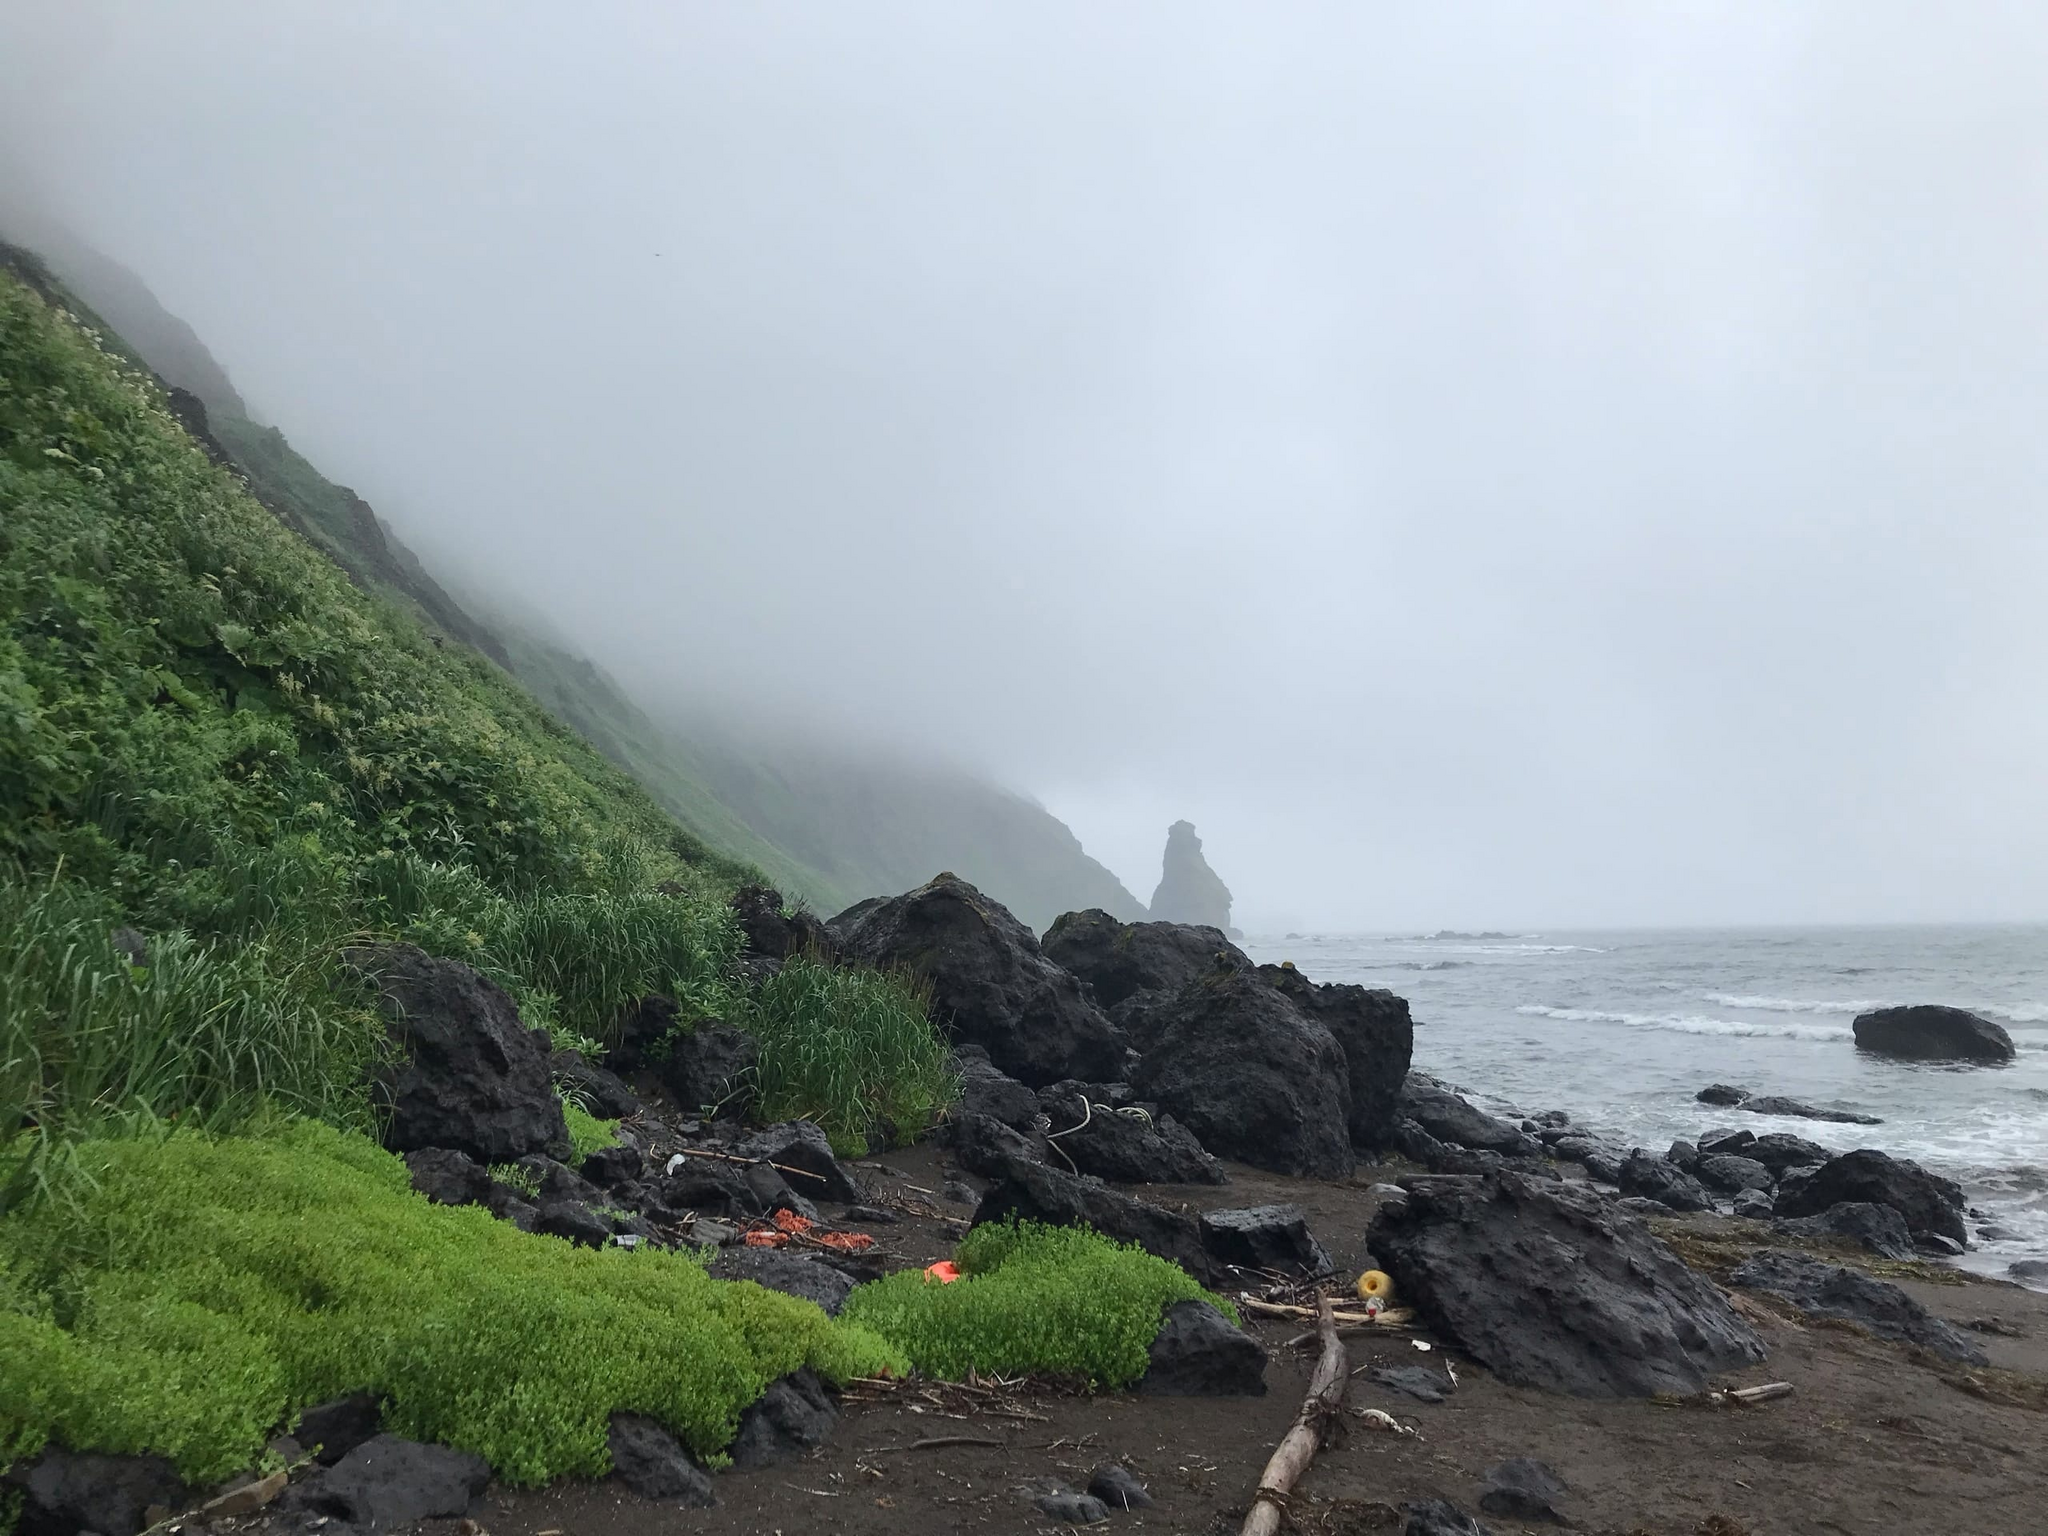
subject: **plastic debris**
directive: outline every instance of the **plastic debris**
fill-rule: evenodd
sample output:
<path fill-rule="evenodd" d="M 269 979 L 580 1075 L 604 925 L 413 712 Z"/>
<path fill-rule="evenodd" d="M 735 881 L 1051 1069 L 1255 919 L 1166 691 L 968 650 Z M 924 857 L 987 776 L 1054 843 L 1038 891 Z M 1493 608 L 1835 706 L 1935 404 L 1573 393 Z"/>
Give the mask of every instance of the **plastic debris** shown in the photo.
<path fill-rule="evenodd" d="M 963 1274 L 957 1265 L 950 1261 L 941 1261 L 925 1267 L 924 1274 L 927 1280 L 943 1284 L 950 1284 L 963 1278 Z"/>

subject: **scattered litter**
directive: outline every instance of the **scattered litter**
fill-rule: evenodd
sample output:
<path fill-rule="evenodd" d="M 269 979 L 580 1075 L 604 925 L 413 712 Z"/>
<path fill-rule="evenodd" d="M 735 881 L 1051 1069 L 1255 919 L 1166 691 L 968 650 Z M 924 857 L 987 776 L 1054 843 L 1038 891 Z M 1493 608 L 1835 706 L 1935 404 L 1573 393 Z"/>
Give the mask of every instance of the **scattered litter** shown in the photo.
<path fill-rule="evenodd" d="M 1361 1301 L 1366 1302 L 1369 1315 L 1391 1304 L 1393 1299 L 1393 1281 L 1385 1272 L 1375 1269 L 1362 1272 L 1356 1283 L 1356 1291 Z"/>
<path fill-rule="evenodd" d="M 1794 1389 L 1789 1382 L 1775 1382 L 1725 1391 L 1716 1391 L 1708 1394 L 1708 1401 L 1718 1406 L 1724 1406 L 1731 1403 L 1743 1406 L 1791 1395 Z"/>
<path fill-rule="evenodd" d="M 1420 1352 L 1428 1352 L 1432 1350 L 1433 1346 L 1428 1340 L 1416 1339 L 1412 1341 L 1414 1349 Z"/>
<path fill-rule="evenodd" d="M 962 1272 L 957 1265 L 951 1261 L 940 1261 L 927 1266 L 923 1272 L 927 1280 L 943 1284 L 950 1284 L 963 1278 Z"/>
<path fill-rule="evenodd" d="M 1421 1439 L 1419 1432 L 1410 1426 L 1404 1425 L 1383 1410 L 1372 1408 L 1351 1410 L 1370 1427 L 1396 1434 Z"/>

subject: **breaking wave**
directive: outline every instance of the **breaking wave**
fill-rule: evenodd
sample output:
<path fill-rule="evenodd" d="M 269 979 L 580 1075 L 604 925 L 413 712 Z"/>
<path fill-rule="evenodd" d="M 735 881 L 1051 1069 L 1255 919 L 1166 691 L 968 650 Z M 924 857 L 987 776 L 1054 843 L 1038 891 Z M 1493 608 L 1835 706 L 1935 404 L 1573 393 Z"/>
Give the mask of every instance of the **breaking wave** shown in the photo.
<path fill-rule="evenodd" d="M 1532 1004 L 1516 1008 L 1518 1014 L 1570 1022 L 1604 1023 L 1698 1035 L 1783 1038 L 1822 1041 L 1847 1040 L 1854 1036 L 1848 1027 L 1787 1022 L 1781 1023 L 1722 1019 L 1696 1015 L 1627 1013 Z"/>
<path fill-rule="evenodd" d="M 1710 993 L 1704 995 L 1705 1000 L 1717 1006 L 1772 1012 L 1853 1015 L 1891 1006 L 1886 1000 L 1820 1000 L 1792 999 L 1753 995 Z"/>

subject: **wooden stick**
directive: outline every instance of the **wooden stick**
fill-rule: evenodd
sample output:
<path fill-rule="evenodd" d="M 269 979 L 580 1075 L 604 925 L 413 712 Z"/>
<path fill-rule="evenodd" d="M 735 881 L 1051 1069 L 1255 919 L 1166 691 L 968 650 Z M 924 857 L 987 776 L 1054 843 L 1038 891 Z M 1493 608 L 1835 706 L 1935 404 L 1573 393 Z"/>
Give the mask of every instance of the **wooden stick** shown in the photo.
<path fill-rule="evenodd" d="M 1329 1424 L 1340 1414 L 1348 1379 L 1346 1350 L 1338 1334 L 1331 1302 L 1321 1297 L 1317 1315 L 1324 1346 L 1297 1420 L 1280 1442 L 1263 1473 L 1240 1536 L 1276 1536 L 1284 1517 L 1288 1493 L 1313 1459 Z"/>
<path fill-rule="evenodd" d="M 1402 1326 L 1412 1321 L 1415 1314 L 1411 1308 L 1386 1308 L 1373 1316 L 1355 1310 L 1338 1311 L 1333 1314 L 1338 1323 L 1348 1325 Z M 1315 1319 L 1320 1316 L 1317 1310 L 1291 1304 L 1267 1302 L 1249 1297 L 1240 1297 L 1236 1303 L 1240 1308 L 1262 1315 L 1292 1319 Z"/>
<path fill-rule="evenodd" d="M 925 1438 L 908 1444 L 870 1447 L 859 1454 L 924 1450 L 956 1446 L 971 1446 L 1007 1448 L 1008 1441 L 988 1437 L 965 1435 L 951 1435 Z"/>

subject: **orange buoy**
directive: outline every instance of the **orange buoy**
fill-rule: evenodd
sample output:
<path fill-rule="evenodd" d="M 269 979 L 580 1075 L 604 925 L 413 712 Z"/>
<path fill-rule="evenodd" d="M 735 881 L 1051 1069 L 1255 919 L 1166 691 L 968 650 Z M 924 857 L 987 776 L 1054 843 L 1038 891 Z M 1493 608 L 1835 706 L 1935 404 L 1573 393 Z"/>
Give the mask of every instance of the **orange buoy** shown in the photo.
<path fill-rule="evenodd" d="M 923 1273 L 928 1281 L 934 1281 L 944 1284 L 950 1284 L 964 1277 L 956 1263 L 949 1261 L 941 1261 L 926 1267 Z"/>

